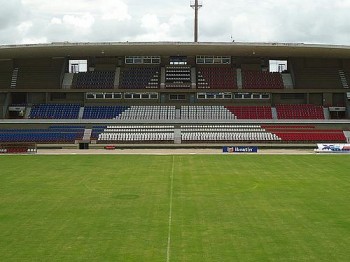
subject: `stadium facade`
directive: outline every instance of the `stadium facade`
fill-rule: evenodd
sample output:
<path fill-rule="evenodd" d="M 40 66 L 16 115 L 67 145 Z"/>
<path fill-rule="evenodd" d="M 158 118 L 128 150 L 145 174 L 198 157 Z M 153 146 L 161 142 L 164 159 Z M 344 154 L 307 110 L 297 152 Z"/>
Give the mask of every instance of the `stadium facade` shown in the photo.
<path fill-rule="evenodd" d="M 89 143 L 163 143 L 174 144 L 242 142 L 261 143 L 288 143 L 349 142 L 350 56 L 350 46 L 273 43 L 241 43 L 237 42 L 217 43 L 158 42 L 150 43 L 77 43 L 61 42 L 48 44 L 0 46 L 0 113 L 1 123 L 0 142 L 72 143 L 83 140 Z M 60 133 L 75 134 L 63 139 L 50 137 L 50 133 Z M 43 132 L 48 138 L 42 138 Z"/>

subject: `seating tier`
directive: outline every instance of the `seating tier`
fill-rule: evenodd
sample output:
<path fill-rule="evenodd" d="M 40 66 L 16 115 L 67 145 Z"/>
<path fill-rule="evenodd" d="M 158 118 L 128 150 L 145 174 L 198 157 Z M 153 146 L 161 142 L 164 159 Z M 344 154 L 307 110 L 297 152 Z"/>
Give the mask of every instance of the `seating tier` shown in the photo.
<path fill-rule="evenodd" d="M 34 119 L 77 119 L 79 115 L 80 105 L 74 104 L 41 104 L 37 105 L 34 105 L 31 110 L 29 117 L 29 118 Z"/>
<path fill-rule="evenodd" d="M 294 105 L 276 105 L 277 115 L 278 119 L 325 119 L 323 108 L 322 106 L 318 106 L 309 104 L 296 104 Z"/>
<path fill-rule="evenodd" d="M 197 88 L 200 89 L 236 89 L 237 85 L 235 69 L 231 68 L 223 67 L 199 67 L 197 73 Z"/>
<path fill-rule="evenodd" d="M 75 74 L 74 75 L 72 84 L 72 88 L 79 89 L 113 89 L 114 87 L 115 72 L 114 72 L 92 71 L 94 72 L 82 72 Z"/>
<path fill-rule="evenodd" d="M 131 107 L 122 112 L 117 118 L 118 119 L 127 119 L 125 120 L 136 119 L 162 120 L 171 119 L 175 119 L 175 106 L 131 106 Z"/>
<path fill-rule="evenodd" d="M 316 142 L 320 142 L 325 143 L 330 142 L 332 143 L 337 142 L 346 143 L 346 138 L 342 130 L 332 129 L 317 129 L 313 126 L 282 126 L 274 125 L 272 126 L 264 126 L 263 128 L 268 131 L 280 137 L 282 141 L 287 142 L 309 142 L 313 143 Z"/>
<path fill-rule="evenodd" d="M 198 119 L 236 119 L 235 115 L 223 106 L 181 106 L 181 119 L 191 119 L 195 120 Z"/>
<path fill-rule="evenodd" d="M 84 108 L 83 119 L 113 119 L 117 118 L 124 112 L 130 108 L 131 107 L 125 106 L 85 106 Z"/>
<path fill-rule="evenodd" d="M 242 81 L 243 89 L 283 89 L 284 85 L 282 77 L 280 73 L 273 72 L 253 71 L 248 71 L 244 70 L 243 72 L 242 70 Z"/>
<path fill-rule="evenodd" d="M 145 88 L 150 89 L 159 88 L 160 82 L 160 68 L 158 67 L 127 67 L 129 68 L 124 68 L 121 72 L 120 88 L 125 89 L 143 89 Z"/>
<path fill-rule="evenodd" d="M 80 127 L 54 127 L 46 129 L 0 129 L 0 142 L 5 143 L 14 142 L 18 143 L 22 142 L 45 143 L 73 143 L 77 140 L 82 139 L 84 132 L 84 128 Z"/>
<path fill-rule="evenodd" d="M 226 108 L 239 119 L 272 119 L 272 114 L 271 107 L 269 106 L 227 106 Z"/>
<path fill-rule="evenodd" d="M 119 142 L 128 143 L 146 143 L 163 142 L 172 143 L 174 140 L 174 126 L 166 126 L 148 125 L 143 126 L 109 126 L 105 129 L 98 135 L 97 142 L 100 143 L 115 143 Z"/>

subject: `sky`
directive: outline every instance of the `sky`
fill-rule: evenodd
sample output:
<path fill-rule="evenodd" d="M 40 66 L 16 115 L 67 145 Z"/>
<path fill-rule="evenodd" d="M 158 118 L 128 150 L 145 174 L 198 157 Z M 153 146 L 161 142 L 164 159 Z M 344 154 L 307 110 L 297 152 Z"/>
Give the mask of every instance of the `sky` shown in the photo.
<path fill-rule="evenodd" d="M 194 12 L 190 5 L 190 0 L 175 0 L 171 1 L 161 0 L 0 0 L 0 45 L 13 44 L 30 44 L 60 42 L 146 42 L 169 41 L 189 42 L 193 41 L 193 30 Z M 199 42 L 263 42 L 304 43 L 350 45 L 350 0 L 262 0 L 202 0 L 203 7 L 199 10 Z"/>

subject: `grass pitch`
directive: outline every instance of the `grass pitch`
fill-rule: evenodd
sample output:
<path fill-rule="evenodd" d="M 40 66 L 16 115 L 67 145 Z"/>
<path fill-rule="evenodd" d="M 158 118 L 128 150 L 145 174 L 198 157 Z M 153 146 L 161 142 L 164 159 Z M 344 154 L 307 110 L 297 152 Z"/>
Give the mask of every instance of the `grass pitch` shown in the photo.
<path fill-rule="evenodd" d="M 77 155 L 73 156 L 0 156 L 0 256 L 2 261 L 169 261 L 347 261 L 350 257 L 350 157 L 346 155 L 309 155 L 305 156 L 283 155 L 208 155 L 164 156 Z"/>

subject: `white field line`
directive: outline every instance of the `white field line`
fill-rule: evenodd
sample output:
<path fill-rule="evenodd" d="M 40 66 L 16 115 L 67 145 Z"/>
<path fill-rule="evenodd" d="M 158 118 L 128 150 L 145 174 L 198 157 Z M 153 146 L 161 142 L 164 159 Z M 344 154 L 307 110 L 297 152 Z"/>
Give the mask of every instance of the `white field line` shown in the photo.
<path fill-rule="evenodd" d="M 172 215 L 173 197 L 173 189 L 174 173 L 175 157 L 173 154 L 172 163 L 172 168 L 170 176 L 170 192 L 169 205 L 169 209 L 168 228 L 168 232 L 167 247 L 167 251 L 166 262 L 169 262 L 170 260 L 171 239 L 171 235 L 172 219 Z"/>

